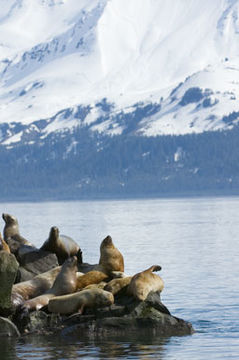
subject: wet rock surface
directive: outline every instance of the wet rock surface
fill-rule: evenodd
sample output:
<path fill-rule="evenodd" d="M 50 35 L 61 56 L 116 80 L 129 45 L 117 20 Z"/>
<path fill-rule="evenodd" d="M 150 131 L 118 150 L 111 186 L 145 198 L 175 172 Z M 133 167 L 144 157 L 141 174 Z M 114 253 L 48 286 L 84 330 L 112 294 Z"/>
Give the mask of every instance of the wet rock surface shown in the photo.
<path fill-rule="evenodd" d="M 0 315 L 3 316 L 7 316 L 11 314 L 13 310 L 11 301 L 11 297 L 12 287 L 14 283 L 17 273 L 19 265 L 14 255 L 12 254 L 7 253 L 7 252 L 3 250 L 1 251 L 0 252 L 0 285 L 1 283 L 0 290 Z"/>
<path fill-rule="evenodd" d="M 46 308 L 42 311 L 36 311 L 31 314 L 22 312 L 20 317 L 14 321 L 20 327 L 22 332 L 37 333 L 42 333 L 60 331 L 62 336 L 66 336 L 79 335 L 83 334 L 91 337 L 104 336 L 120 336 L 126 333 L 134 335 L 139 334 L 143 336 L 145 334 L 155 336 L 174 336 L 191 335 L 194 331 L 192 325 L 188 322 L 172 316 L 167 308 L 162 304 L 159 293 L 150 293 L 148 297 L 145 301 L 135 301 L 134 299 L 124 295 L 119 296 L 115 304 L 108 307 L 93 309 L 87 309 L 83 315 L 78 313 L 67 316 L 61 316 L 58 314 L 52 314 L 48 313 Z"/>
<path fill-rule="evenodd" d="M 15 325 L 14 323 L 13 323 L 7 318 L 0 317 L 0 337 L 18 337 L 20 336 L 20 332 L 19 331 Z"/>
<path fill-rule="evenodd" d="M 24 281 L 32 279 L 36 275 L 43 273 L 59 265 L 56 255 L 47 251 L 41 250 L 25 245 L 20 247 L 18 251 L 17 258 L 20 265 L 19 271 L 20 273 L 20 281 Z"/>

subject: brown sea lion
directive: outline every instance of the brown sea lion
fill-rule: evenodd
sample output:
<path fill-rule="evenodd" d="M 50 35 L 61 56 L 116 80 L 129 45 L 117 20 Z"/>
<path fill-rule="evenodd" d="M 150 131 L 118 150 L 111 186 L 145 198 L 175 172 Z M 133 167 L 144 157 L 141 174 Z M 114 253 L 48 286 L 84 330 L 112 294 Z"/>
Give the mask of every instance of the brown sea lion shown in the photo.
<path fill-rule="evenodd" d="M 0 234 L 0 250 L 3 250 L 9 253 L 10 253 L 10 249 L 8 245 L 4 240 L 2 237 L 1 232 Z"/>
<path fill-rule="evenodd" d="M 20 301 L 21 302 L 31 299 L 43 294 L 52 287 L 53 284 L 55 280 L 61 269 L 61 265 L 48 271 L 38 275 L 33 278 L 33 279 L 15 284 L 13 285 L 12 292 L 12 301 L 13 305 L 18 306 Z"/>
<path fill-rule="evenodd" d="M 4 240 L 6 241 L 10 248 L 10 251 L 15 254 L 18 250 L 21 245 L 27 245 L 32 246 L 32 244 L 19 234 L 19 227 L 17 218 L 9 214 L 3 212 L 2 217 L 5 222 L 3 233 Z"/>
<path fill-rule="evenodd" d="M 149 292 L 154 291 L 152 292 L 162 291 L 164 287 L 164 283 L 161 277 L 155 274 L 153 274 L 153 272 L 161 270 L 161 266 L 157 265 L 153 265 L 148 269 L 139 273 L 135 274 L 132 278 L 127 290 L 128 293 L 137 299 L 142 301 L 146 299 L 149 293 Z"/>
<path fill-rule="evenodd" d="M 101 265 L 104 269 L 107 274 L 111 274 L 112 271 L 117 271 L 124 272 L 124 260 L 122 255 L 118 249 L 114 246 L 111 236 L 107 236 L 102 242 L 100 248 L 100 256 L 99 265 Z"/>
<path fill-rule="evenodd" d="M 68 258 L 72 256 L 77 255 L 79 261 L 79 253 L 82 255 L 79 245 L 71 238 L 67 236 L 63 235 L 59 236 L 59 229 L 55 226 L 50 229 L 49 237 L 48 238 L 41 247 L 40 249 L 54 253 L 55 253 L 58 259 L 59 264 L 61 264 Z M 80 261 L 82 262 L 82 256 Z"/>
<path fill-rule="evenodd" d="M 104 289 L 104 287 L 105 287 L 107 283 L 103 281 L 99 282 L 101 283 L 95 284 L 91 284 L 85 287 L 84 290 L 97 288 L 100 289 Z"/>
<path fill-rule="evenodd" d="M 130 276 L 125 273 L 120 271 L 112 271 L 111 273 L 111 277 L 114 279 L 119 278 L 129 277 L 127 276 Z"/>
<path fill-rule="evenodd" d="M 103 272 L 95 270 L 93 270 L 77 278 L 77 290 L 83 289 L 84 288 L 89 285 L 93 284 L 97 284 L 104 280 L 108 279 L 108 275 Z"/>
<path fill-rule="evenodd" d="M 51 298 L 48 305 L 48 309 L 50 312 L 64 314 L 72 314 L 78 312 L 83 313 L 84 308 L 96 308 L 101 307 L 108 306 L 114 303 L 114 298 L 113 294 L 104 290 L 100 289 L 89 289 L 87 290 L 83 290 L 79 292 L 73 294 Z"/>
<path fill-rule="evenodd" d="M 77 285 L 77 260 L 76 256 L 66 259 L 62 266 L 60 271 L 55 280 L 52 287 L 44 294 L 34 298 L 25 302 L 24 307 L 30 311 L 34 310 L 38 310 L 47 305 L 49 301 L 49 299 L 53 297 L 71 293 L 76 291 Z"/>
<path fill-rule="evenodd" d="M 129 285 L 130 282 L 132 278 L 132 276 L 127 276 L 129 277 L 117 278 L 113 279 L 108 283 L 105 285 L 104 290 L 111 292 L 114 296 L 115 295 L 122 289 Z"/>

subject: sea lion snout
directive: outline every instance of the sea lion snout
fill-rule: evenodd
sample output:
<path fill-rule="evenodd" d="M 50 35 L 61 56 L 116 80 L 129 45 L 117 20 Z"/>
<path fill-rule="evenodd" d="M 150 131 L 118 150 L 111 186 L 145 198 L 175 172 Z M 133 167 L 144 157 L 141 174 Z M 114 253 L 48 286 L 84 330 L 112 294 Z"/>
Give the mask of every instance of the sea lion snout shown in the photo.
<path fill-rule="evenodd" d="M 77 266 L 78 262 L 78 260 L 76 256 L 71 256 L 73 257 L 69 257 L 69 258 L 65 260 L 65 264 L 66 263 L 72 266 L 72 267 Z"/>
<path fill-rule="evenodd" d="M 9 214 L 5 213 L 4 214 L 3 212 L 2 217 L 6 224 L 18 224 L 17 219 L 13 216 Z"/>
<path fill-rule="evenodd" d="M 49 237 L 51 237 L 55 239 L 59 236 L 59 231 L 58 227 L 54 226 L 52 228 L 51 226 Z"/>
<path fill-rule="evenodd" d="M 60 231 L 59 230 L 58 227 L 54 226 L 50 228 L 52 229 L 50 230 L 52 233 L 56 233 Z"/>
<path fill-rule="evenodd" d="M 111 245 L 112 243 L 112 238 L 109 234 L 103 241 L 102 243 L 105 245 Z"/>
<path fill-rule="evenodd" d="M 105 296 L 104 297 L 102 296 L 103 297 L 98 296 L 98 299 L 97 299 L 99 303 L 99 306 L 109 306 L 113 304 L 114 302 L 114 295 L 112 293 L 105 291 L 104 294 Z"/>

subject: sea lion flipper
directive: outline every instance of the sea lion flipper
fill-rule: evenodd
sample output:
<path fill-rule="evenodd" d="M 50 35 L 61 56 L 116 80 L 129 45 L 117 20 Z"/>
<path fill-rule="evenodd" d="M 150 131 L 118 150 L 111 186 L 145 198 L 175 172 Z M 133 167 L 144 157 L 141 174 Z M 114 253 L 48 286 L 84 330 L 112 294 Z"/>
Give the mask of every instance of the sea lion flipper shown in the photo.
<path fill-rule="evenodd" d="M 78 262 L 78 264 L 82 264 L 83 262 L 83 254 L 81 249 L 79 247 L 78 253 L 77 251 L 76 255 Z"/>
<path fill-rule="evenodd" d="M 80 308 L 79 307 L 78 312 L 81 316 L 83 314 L 85 306 L 85 304 L 82 304 Z"/>

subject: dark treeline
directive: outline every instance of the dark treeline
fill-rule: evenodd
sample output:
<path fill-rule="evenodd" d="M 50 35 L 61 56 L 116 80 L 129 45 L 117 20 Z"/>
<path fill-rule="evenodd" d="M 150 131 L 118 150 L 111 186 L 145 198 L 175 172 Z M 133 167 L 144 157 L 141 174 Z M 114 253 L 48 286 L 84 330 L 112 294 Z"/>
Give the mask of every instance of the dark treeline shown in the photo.
<path fill-rule="evenodd" d="M 79 128 L 74 131 L 50 135 L 42 141 L 31 145 L 17 145 L 11 148 L 0 146 L 0 173 L 1 187 L 0 200 L 40 199 L 58 199 L 154 196 L 226 193 L 239 193 L 239 128 L 235 126 L 234 130 L 218 132 L 206 132 L 198 135 L 143 137 L 127 135 L 108 137 Z"/>

